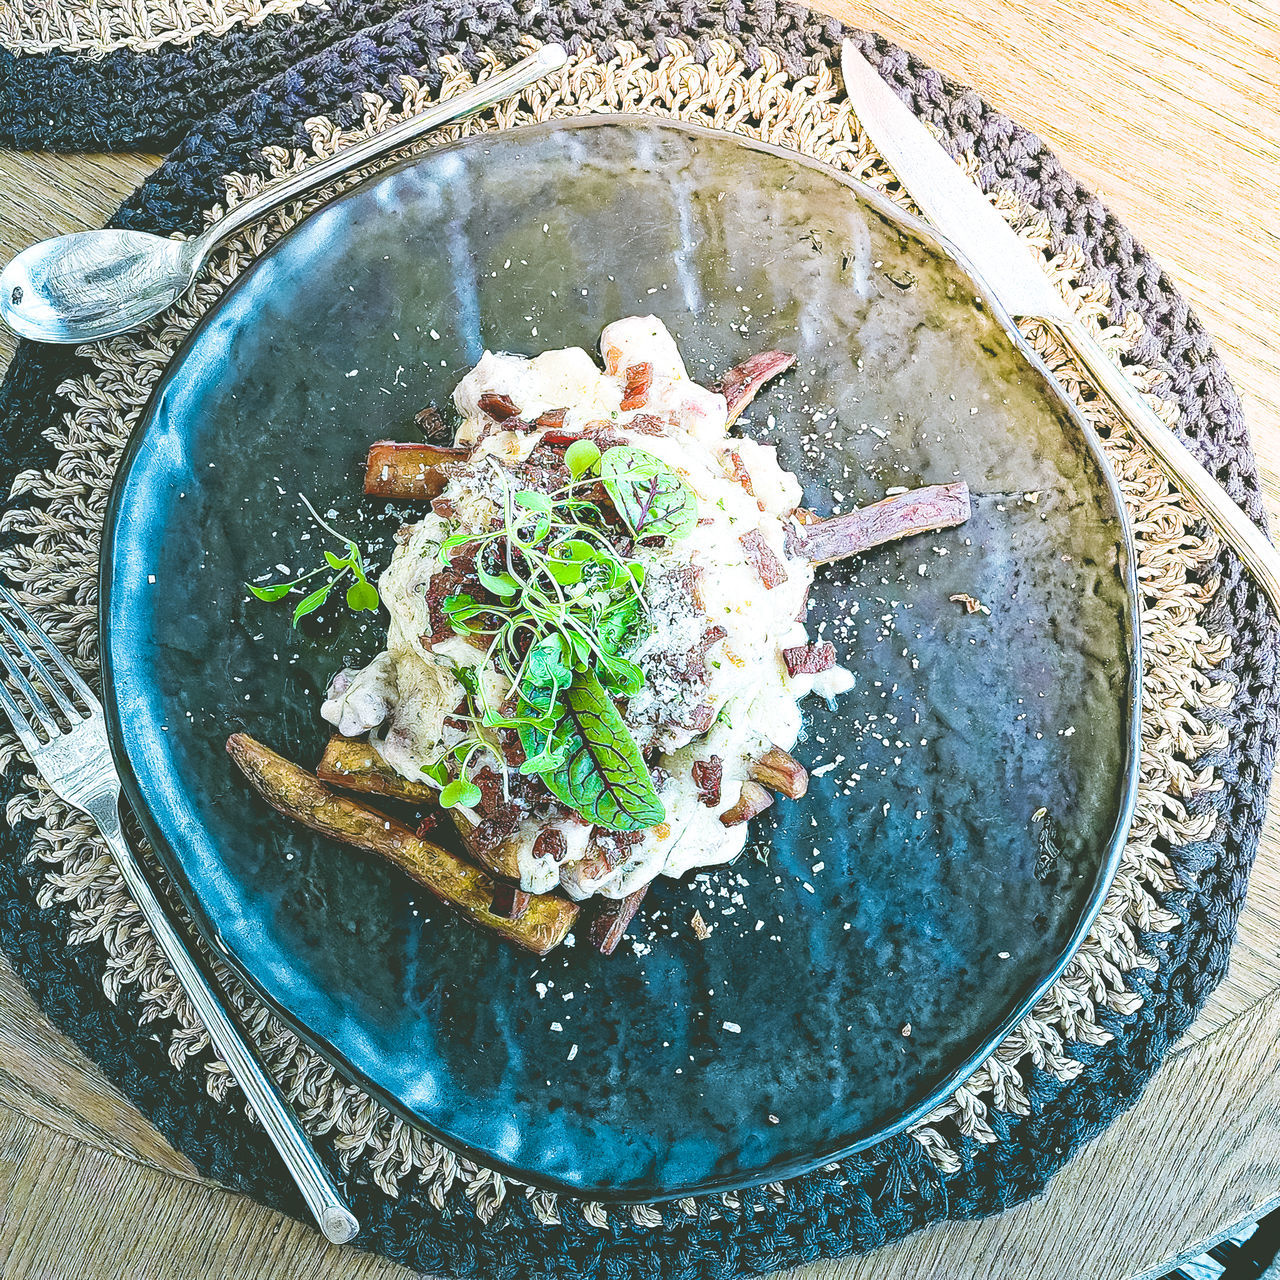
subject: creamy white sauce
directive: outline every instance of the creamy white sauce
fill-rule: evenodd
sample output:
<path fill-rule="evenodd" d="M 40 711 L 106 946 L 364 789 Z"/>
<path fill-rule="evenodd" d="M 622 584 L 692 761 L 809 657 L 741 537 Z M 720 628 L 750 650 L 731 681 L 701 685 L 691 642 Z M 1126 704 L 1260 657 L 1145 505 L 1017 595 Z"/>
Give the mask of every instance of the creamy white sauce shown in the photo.
<path fill-rule="evenodd" d="M 829 699 L 852 687 L 853 675 L 841 668 L 791 678 L 782 655 L 783 648 L 807 643 L 801 616 L 814 567 L 786 554 L 787 525 L 802 496 L 798 479 L 780 467 L 774 447 L 728 436 L 725 400 L 689 379 L 673 338 L 655 317 L 631 317 L 607 326 L 600 339 L 605 371 L 578 347 L 529 357 L 490 353 L 457 385 L 453 400 L 463 420 L 456 439 L 502 462 L 527 458 L 544 432 L 498 430 L 478 406 L 486 391 L 510 397 L 525 423 L 552 409 L 565 409 L 564 430 L 599 422 L 678 471 L 697 496 L 701 521 L 689 538 L 640 555 L 651 561 L 650 581 L 687 565 L 697 570 L 703 612 L 650 606 L 652 633 L 632 656 L 645 672 L 646 686 L 632 699 L 625 716 L 634 727 L 681 698 L 681 687 L 663 667 L 662 655 L 695 644 L 708 620 L 726 632 L 707 652 L 706 686 L 695 691 L 717 717 L 708 733 L 664 723 L 658 741 L 666 822 L 644 833 L 622 864 L 593 878 L 584 874 L 592 831 L 580 822 L 557 823 L 568 849 L 559 863 L 533 856 L 533 844 L 546 824 L 530 820 L 513 834 L 523 888 L 540 893 L 561 884 L 573 896 L 623 897 L 660 874 L 679 878 L 691 869 L 728 863 L 742 852 L 749 824 L 726 827 L 719 818 L 737 803 L 752 763 L 772 745 L 790 750 L 801 732 L 799 698 L 810 691 Z M 379 583 L 390 616 L 387 651 L 327 700 L 321 713 L 344 733 L 377 731 L 374 742 L 393 768 L 416 781 L 441 752 L 444 720 L 463 696 L 452 666 L 480 664 L 484 654 L 459 636 L 425 647 L 419 638 L 431 631 L 424 596 L 447 526 L 433 514 L 414 526 Z M 496 494 L 473 468 L 444 491 L 464 524 L 484 525 Z M 740 538 L 755 532 L 785 567 L 786 580 L 768 589 L 749 560 Z M 721 798 L 713 807 L 702 803 L 692 777 L 692 764 L 716 756 L 723 761 Z M 626 369 L 642 362 L 654 366 L 646 403 L 638 410 L 621 411 Z M 628 425 L 639 415 L 661 418 L 664 435 L 641 434 Z M 480 667 L 494 706 L 507 691 L 500 674 Z M 752 494 L 734 477 L 731 455 L 736 452 L 750 478 Z"/>

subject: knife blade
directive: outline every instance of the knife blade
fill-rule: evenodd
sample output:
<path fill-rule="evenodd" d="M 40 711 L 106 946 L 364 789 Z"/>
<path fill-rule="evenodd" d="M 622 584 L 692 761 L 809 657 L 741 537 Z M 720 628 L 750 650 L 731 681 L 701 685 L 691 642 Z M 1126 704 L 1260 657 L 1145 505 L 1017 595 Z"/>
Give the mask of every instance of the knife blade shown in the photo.
<path fill-rule="evenodd" d="M 1063 301 L 1040 269 L 1028 245 L 1018 236 L 905 102 L 900 99 L 851 41 L 844 41 L 841 63 L 847 97 L 872 143 L 925 216 L 959 250 L 1013 317 L 1058 318 L 1069 314 Z"/>
<path fill-rule="evenodd" d="M 1045 321 L 1087 372 L 1099 392 L 1144 443 L 1161 467 L 1238 555 L 1276 610 L 1280 614 L 1280 554 L 1180 439 L 1163 422 L 1115 362 L 1073 314 L 1026 245 L 911 110 L 848 39 L 842 47 L 841 65 L 847 96 L 865 133 L 917 206 L 1011 317 Z"/>

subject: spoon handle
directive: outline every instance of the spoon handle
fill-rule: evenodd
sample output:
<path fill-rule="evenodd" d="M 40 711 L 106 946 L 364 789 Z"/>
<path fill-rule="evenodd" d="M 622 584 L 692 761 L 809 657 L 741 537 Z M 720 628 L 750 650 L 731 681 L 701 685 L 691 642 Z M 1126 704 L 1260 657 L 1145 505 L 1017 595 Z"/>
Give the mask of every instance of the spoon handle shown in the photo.
<path fill-rule="evenodd" d="M 280 179 L 233 209 L 198 238 L 200 260 L 226 238 L 287 201 L 295 199 L 419 137 L 433 129 L 485 109 L 532 84 L 566 64 L 568 57 L 563 45 L 552 43 L 455 97 L 437 103 L 422 112 L 343 149 L 319 163 Z"/>

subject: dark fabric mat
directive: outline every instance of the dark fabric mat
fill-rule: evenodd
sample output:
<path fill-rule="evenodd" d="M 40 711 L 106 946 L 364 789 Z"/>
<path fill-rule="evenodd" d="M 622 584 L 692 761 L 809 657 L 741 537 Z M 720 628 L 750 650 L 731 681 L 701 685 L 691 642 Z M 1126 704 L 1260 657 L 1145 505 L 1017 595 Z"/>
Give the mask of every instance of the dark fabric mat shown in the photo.
<path fill-rule="evenodd" d="M 784 1202 L 758 1214 L 704 1199 L 695 1218 L 667 1209 L 664 1229 L 641 1228 L 617 1212 L 601 1230 L 566 1202 L 563 1226 L 544 1227 L 521 1196 L 510 1196 L 496 1222 L 484 1226 L 460 1194 L 438 1213 L 413 1191 L 392 1202 L 363 1184 L 349 1187 L 365 1228 L 361 1243 L 422 1271 L 491 1277 L 726 1277 L 751 1274 L 880 1245 L 939 1218 L 988 1214 L 1036 1194 L 1070 1156 L 1135 1100 L 1168 1048 L 1222 978 L 1259 832 L 1278 731 L 1277 630 L 1237 561 L 1223 552 L 1215 567 L 1223 584 L 1213 605 L 1212 626 L 1231 635 L 1234 652 L 1222 669 L 1238 686 L 1228 712 L 1229 744 L 1210 759 L 1225 785 L 1194 803 L 1219 819 L 1213 839 L 1168 852 L 1187 889 L 1164 899 L 1184 925 L 1167 938 L 1159 970 L 1130 975 L 1144 1002 L 1132 1016 L 1103 1018 L 1115 1039 L 1104 1047 L 1072 1046 L 1084 1070 L 1072 1084 L 1031 1072 L 1032 1113 L 1023 1120 L 993 1112 L 997 1144 L 961 1143 L 962 1171 L 944 1179 L 905 1135 L 843 1163 L 839 1174 L 818 1172 L 789 1184 Z M 844 29 L 800 10 L 768 3 L 640 7 L 545 4 L 529 18 L 493 0 L 405 9 L 384 23 L 345 37 L 343 25 L 383 11 L 339 2 L 326 14 L 283 28 L 268 21 L 215 47 L 169 51 L 152 60 L 165 90 L 149 98 L 136 79 L 142 59 L 99 64 L 110 109 L 90 107 L 83 71 L 67 59 L 41 93 L 54 124 L 41 123 L 28 95 L 17 110 L 15 88 L 42 60 L 9 58 L 0 69 L 0 127 L 27 145 L 135 144 L 170 138 L 199 112 L 215 112 L 190 129 L 166 164 L 120 208 L 115 224 L 161 231 L 197 229 L 201 210 L 219 198 L 222 173 L 263 168 L 258 152 L 267 143 L 304 143 L 303 119 L 322 112 L 348 124 L 357 116 L 354 95 L 426 66 L 429 85 L 442 52 L 474 58 L 483 45 L 510 54 L 526 32 L 547 40 L 585 32 L 608 53 L 610 39 L 627 38 L 660 54 L 666 36 L 729 37 L 753 66 L 765 44 L 797 70 L 812 57 L 833 61 Z M 905 52 L 861 33 L 858 41 L 904 97 L 958 150 L 973 149 L 984 164 L 984 180 L 1006 182 L 1050 216 L 1056 250 L 1072 239 L 1112 285 L 1115 314 L 1137 308 L 1148 323 L 1142 358 L 1163 372 L 1182 409 L 1181 429 L 1203 460 L 1261 524 L 1258 476 L 1236 395 L 1205 334 L 1162 270 L 1097 199 L 1078 185 L 1037 138 Z M 34 900 L 38 870 L 21 865 L 32 832 L 21 828 L 5 838 L 0 870 L 0 944 L 41 1004 L 203 1172 L 293 1213 L 300 1209 L 281 1166 L 257 1130 L 203 1093 L 198 1071 L 173 1072 L 151 1031 L 140 1030 L 129 999 L 116 1008 L 101 994 L 105 958 L 100 946 L 67 947 L 68 908 L 41 911 Z M 39 433 L 63 411 L 54 388 L 84 363 L 66 351 L 22 345 L 0 393 L 1 476 L 49 460 Z M 233 50 L 234 76 L 220 80 L 221 49 Z M 11 795 L 21 770 L 13 769 L 0 795 Z M 228 106 L 223 100 L 280 71 Z M 323 52 L 295 66 L 296 57 L 323 45 Z"/>

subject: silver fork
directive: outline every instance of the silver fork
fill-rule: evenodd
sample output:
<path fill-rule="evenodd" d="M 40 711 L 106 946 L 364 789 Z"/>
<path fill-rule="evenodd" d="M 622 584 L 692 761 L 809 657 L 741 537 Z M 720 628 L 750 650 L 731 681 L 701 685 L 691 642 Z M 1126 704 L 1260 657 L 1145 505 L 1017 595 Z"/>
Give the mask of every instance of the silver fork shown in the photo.
<path fill-rule="evenodd" d="M 169 920 L 122 832 L 119 808 L 121 786 L 108 743 L 103 707 L 90 688 L 8 589 L 0 583 L 0 663 L 31 712 L 24 713 L 10 688 L 0 678 L 0 701 L 22 743 L 44 780 L 65 802 L 92 818 L 115 858 L 128 889 L 205 1026 L 212 1043 L 243 1090 L 302 1193 L 324 1236 L 336 1244 L 349 1242 L 360 1228 L 289 1108 Z M 63 717 L 65 728 L 13 653 L 15 649 Z"/>

